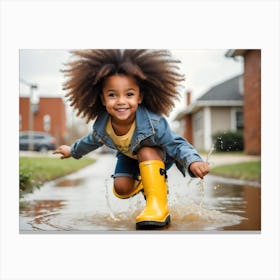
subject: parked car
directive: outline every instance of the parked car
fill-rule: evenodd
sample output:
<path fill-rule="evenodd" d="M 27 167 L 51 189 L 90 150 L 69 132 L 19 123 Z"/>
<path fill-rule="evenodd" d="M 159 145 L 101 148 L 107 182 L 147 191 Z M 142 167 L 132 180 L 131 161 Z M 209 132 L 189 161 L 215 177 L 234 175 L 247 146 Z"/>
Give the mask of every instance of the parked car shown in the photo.
<path fill-rule="evenodd" d="M 56 147 L 56 139 L 51 135 L 47 133 L 43 132 L 41 132 L 33 131 L 33 150 L 43 152 L 43 151 L 54 150 Z M 30 149 L 31 137 L 31 133 L 28 131 L 23 131 L 19 133 L 19 146 L 20 150 L 28 150 Z"/>

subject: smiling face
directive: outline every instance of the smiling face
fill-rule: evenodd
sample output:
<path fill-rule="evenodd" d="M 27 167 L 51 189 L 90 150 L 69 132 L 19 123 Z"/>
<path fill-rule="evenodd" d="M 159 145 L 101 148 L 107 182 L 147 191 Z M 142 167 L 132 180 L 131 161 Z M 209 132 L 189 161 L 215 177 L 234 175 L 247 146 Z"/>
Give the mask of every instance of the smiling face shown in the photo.
<path fill-rule="evenodd" d="M 107 112 L 111 115 L 112 121 L 113 122 L 118 124 L 127 125 L 131 124 L 135 118 L 135 114 L 139 104 L 142 102 L 142 96 L 140 92 L 140 89 L 134 78 L 124 75 L 115 75 L 108 77 L 105 81 L 101 98 L 102 103 L 106 108 Z"/>

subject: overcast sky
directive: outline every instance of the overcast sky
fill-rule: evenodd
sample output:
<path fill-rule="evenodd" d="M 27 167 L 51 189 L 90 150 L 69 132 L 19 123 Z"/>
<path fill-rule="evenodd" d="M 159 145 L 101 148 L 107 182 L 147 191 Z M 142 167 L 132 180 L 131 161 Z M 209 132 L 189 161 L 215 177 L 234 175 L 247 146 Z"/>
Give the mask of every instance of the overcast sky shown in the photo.
<path fill-rule="evenodd" d="M 174 116 L 179 111 L 183 109 L 185 104 L 185 92 L 187 89 L 192 91 L 192 101 L 204 93 L 213 86 L 243 72 L 243 64 L 241 58 L 238 61 L 224 56 L 227 50 L 223 49 L 217 50 L 172 50 L 173 56 L 181 61 L 181 71 L 185 74 L 186 80 L 181 94 L 182 98 L 170 116 Z M 70 55 L 68 50 L 20 50 L 20 78 L 29 83 L 35 83 L 39 86 L 35 93 L 39 96 L 59 96 L 63 97 L 65 93 L 62 89 L 64 79 L 63 75 L 59 70 L 63 68 L 63 64 L 69 60 Z M 20 95 L 25 96 L 29 94 L 29 87 L 20 81 Z"/>

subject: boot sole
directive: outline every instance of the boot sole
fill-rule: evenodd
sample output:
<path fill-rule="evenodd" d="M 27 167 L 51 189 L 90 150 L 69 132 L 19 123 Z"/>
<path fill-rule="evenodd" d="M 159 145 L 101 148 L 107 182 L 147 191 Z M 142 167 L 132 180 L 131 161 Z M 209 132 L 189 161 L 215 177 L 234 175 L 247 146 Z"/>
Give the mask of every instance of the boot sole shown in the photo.
<path fill-rule="evenodd" d="M 154 229 L 158 229 L 163 227 L 167 227 L 171 222 L 171 218 L 170 215 L 168 215 L 165 220 L 164 222 L 154 221 L 144 221 L 136 223 L 136 228 L 137 230 L 150 229 L 148 230 Z"/>

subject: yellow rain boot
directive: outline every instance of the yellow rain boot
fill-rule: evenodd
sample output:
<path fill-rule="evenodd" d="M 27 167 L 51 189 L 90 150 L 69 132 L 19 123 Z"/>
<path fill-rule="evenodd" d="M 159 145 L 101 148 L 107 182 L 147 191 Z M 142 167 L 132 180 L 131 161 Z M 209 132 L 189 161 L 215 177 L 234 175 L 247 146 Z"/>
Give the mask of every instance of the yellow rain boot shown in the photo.
<path fill-rule="evenodd" d="M 140 215 L 136 217 L 136 229 L 147 228 L 164 227 L 170 223 L 170 216 L 168 207 L 167 196 L 166 174 L 164 162 L 160 160 L 150 160 L 142 162 L 139 164 L 142 181 L 146 198 L 146 206 Z"/>
<path fill-rule="evenodd" d="M 143 185 L 140 177 L 139 176 L 137 180 L 135 180 L 135 185 L 133 191 L 131 193 L 123 195 L 118 194 L 113 186 L 113 194 L 117 197 L 121 199 L 127 199 L 134 196 L 140 192 L 142 192 L 145 198 Z"/>

